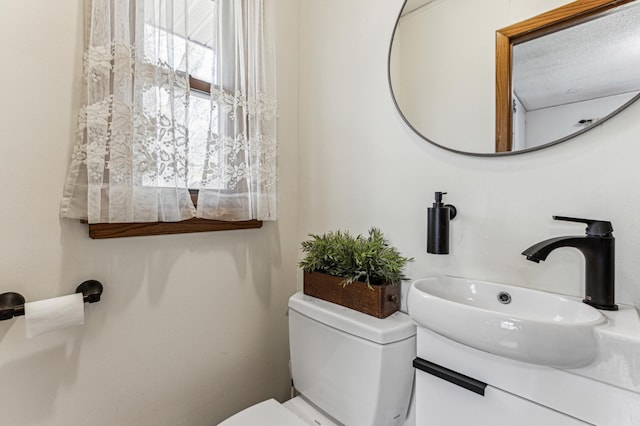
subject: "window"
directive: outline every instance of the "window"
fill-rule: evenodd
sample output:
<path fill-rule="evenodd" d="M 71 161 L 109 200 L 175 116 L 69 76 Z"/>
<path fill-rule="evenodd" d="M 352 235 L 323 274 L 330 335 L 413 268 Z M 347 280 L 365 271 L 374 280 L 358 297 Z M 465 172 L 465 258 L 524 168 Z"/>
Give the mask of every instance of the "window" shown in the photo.
<path fill-rule="evenodd" d="M 135 14 L 128 0 L 113 0 L 112 11 L 99 10 L 103 5 L 93 1 L 89 45 L 85 54 L 86 104 L 80 115 L 79 136 L 73 156 L 61 207 L 62 217 L 86 219 L 90 224 L 90 235 L 96 238 L 258 227 L 262 220 L 276 220 L 276 146 L 275 131 L 276 109 L 272 52 L 262 16 L 262 0 L 145 0 L 135 2 Z M 130 26 L 121 24 L 130 18 Z"/>
<path fill-rule="evenodd" d="M 211 103 L 211 90 L 212 78 L 215 74 L 215 53 L 210 35 L 202 30 L 198 32 L 199 40 L 146 23 L 145 28 L 145 52 L 153 52 L 156 58 L 147 58 L 148 62 L 159 64 L 158 72 L 162 73 L 163 65 L 171 70 L 175 69 L 188 82 L 190 90 L 185 98 L 188 102 L 186 105 L 181 102 L 172 103 L 172 94 L 161 87 L 146 92 L 145 109 L 160 108 L 159 115 L 170 116 L 172 113 L 162 113 L 164 109 L 178 108 L 177 115 L 185 117 L 185 135 L 188 135 L 187 142 L 188 146 L 186 162 L 185 185 L 192 191 L 200 188 L 202 179 L 205 159 L 207 155 L 207 140 L 209 135 L 218 136 L 218 117 L 216 105 Z M 210 7 L 201 7 L 196 11 L 201 12 L 199 26 L 211 26 L 210 20 L 213 15 L 211 9 L 212 2 L 208 1 Z M 217 179 L 212 186 L 221 190 L 221 184 Z M 163 181 L 147 183 L 163 186 Z"/>

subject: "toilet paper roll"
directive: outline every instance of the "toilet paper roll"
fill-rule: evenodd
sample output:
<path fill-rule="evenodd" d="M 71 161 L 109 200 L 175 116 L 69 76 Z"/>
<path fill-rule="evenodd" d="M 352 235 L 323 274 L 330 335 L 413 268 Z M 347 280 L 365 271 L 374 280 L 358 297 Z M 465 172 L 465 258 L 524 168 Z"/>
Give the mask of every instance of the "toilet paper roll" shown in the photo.
<path fill-rule="evenodd" d="M 75 294 L 33 302 L 25 303 L 25 314 L 26 336 L 30 338 L 46 333 L 53 330 L 84 324 L 84 306 L 82 293 L 75 293 Z"/>

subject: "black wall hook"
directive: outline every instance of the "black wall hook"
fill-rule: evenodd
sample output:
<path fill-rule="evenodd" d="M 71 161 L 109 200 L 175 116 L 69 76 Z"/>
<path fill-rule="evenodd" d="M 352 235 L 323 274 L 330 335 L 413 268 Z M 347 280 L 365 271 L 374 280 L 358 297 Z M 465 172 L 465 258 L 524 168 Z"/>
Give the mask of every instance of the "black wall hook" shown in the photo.
<path fill-rule="evenodd" d="M 21 316 L 25 314 L 24 305 L 26 303 L 24 298 L 21 294 L 13 292 L 8 292 L 0 294 L 0 320 L 7 320 L 17 316 Z M 99 281 L 93 280 L 88 280 L 79 285 L 76 289 L 75 293 L 83 293 L 83 301 L 86 303 L 94 303 L 99 301 L 103 292 L 103 286 Z"/>

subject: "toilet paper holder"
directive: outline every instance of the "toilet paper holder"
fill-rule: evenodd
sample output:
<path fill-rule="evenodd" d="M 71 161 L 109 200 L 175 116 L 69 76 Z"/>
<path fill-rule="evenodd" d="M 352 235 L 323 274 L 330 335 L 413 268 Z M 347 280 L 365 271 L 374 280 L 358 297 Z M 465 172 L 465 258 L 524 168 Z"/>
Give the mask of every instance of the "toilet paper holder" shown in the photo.
<path fill-rule="evenodd" d="M 13 292 L 8 292 L 0 294 L 0 320 L 7 320 L 17 316 L 21 316 L 25 314 L 24 305 L 26 301 L 24 297 L 19 293 Z M 103 286 L 99 281 L 93 280 L 89 280 L 80 284 L 76 289 L 75 293 L 82 293 L 84 302 L 87 303 L 94 303 L 99 301 L 103 292 Z"/>

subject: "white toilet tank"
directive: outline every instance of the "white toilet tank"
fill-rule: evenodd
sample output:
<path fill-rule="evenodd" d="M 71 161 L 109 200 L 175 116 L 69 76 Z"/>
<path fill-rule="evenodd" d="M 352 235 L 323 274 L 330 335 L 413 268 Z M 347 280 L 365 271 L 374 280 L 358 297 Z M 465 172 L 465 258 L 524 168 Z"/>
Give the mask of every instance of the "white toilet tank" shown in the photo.
<path fill-rule="evenodd" d="M 295 388 L 311 403 L 343 424 L 351 426 L 401 425 L 406 417 L 409 404 L 414 373 L 412 363 L 416 356 L 416 332 L 414 324 L 408 315 L 398 311 L 383 320 L 331 303 L 298 292 L 289 299 L 289 329 L 292 375 Z"/>

